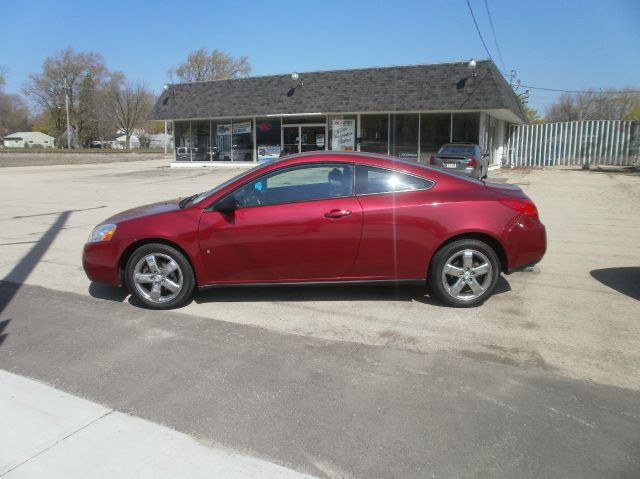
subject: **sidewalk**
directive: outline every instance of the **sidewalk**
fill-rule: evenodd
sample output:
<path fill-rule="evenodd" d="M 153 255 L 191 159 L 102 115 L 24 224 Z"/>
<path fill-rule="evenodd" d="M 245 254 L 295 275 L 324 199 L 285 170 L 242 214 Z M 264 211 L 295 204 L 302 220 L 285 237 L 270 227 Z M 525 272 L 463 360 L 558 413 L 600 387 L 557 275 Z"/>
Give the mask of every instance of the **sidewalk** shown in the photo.
<path fill-rule="evenodd" d="M 125 414 L 68 394 L 38 382 L 0 370 L 0 477 L 5 478 L 146 478 L 221 478 L 238 479 L 261 478 L 298 479 L 311 477 L 265 461 L 219 449 L 206 447 L 188 436 L 165 427 Z"/>

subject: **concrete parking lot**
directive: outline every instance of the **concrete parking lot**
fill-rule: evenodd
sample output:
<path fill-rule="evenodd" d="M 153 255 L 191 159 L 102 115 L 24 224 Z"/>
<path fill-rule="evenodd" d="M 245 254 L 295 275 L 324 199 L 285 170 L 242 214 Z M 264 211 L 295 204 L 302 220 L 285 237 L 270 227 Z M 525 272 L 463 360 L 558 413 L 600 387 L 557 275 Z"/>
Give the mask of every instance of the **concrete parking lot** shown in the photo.
<path fill-rule="evenodd" d="M 491 171 L 490 178 L 520 185 L 535 201 L 548 231 L 548 253 L 535 270 L 503 277 L 498 293 L 481 307 L 463 310 L 444 308 L 418 288 L 356 287 L 240 288 L 199 292 L 192 303 L 174 312 L 152 313 L 130 306 L 125 290 L 88 283 L 80 263 L 81 248 L 92 227 L 112 214 L 130 207 L 205 190 L 238 173 L 240 169 L 169 169 L 165 161 L 152 161 L 87 165 L 5 168 L 0 173 L 0 277 L 5 281 L 0 306 L 0 359 L 11 371 L 35 377 L 91 399 L 136 412 L 207 440 L 249 450 L 307 472 L 327 477 L 367 477 L 365 466 L 351 463 L 330 447 L 311 456 L 270 446 L 267 436 L 244 441 L 227 423 L 215 435 L 201 423 L 179 420 L 183 412 L 145 406 L 139 391 L 128 392 L 140 370 L 117 390 L 103 391 L 92 382 L 94 374 L 104 375 L 108 383 L 111 372 L 103 363 L 98 371 L 91 369 L 91 347 L 98 353 L 111 344 L 115 349 L 104 356 L 115 364 L 148 346 L 191 338 L 195 351 L 185 346 L 172 358 L 206 375 L 213 374 L 197 358 L 224 362 L 224 357 L 207 355 L 197 348 L 212 346 L 213 337 L 225 337 L 225 354 L 250 346 L 253 362 L 275 367 L 247 373 L 253 384 L 262 384 L 254 399 L 260 403 L 266 390 L 272 401 L 282 393 L 284 366 L 295 369 L 297 358 L 305 371 L 314 361 L 312 351 L 331 356 L 335 374 L 343 373 L 341 390 L 327 390 L 330 401 L 347 394 L 374 366 L 392 358 L 405 365 L 383 371 L 392 383 L 394 375 L 417 374 L 401 387 L 416 387 L 416 378 L 436 380 L 447 376 L 443 361 L 464 369 L 464 376 L 472 382 L 491 368 L 490 390 L 444 379 L 445 390 L 470 394 L 511 414 L 527 408 L 517 401 L 510 404 L 491 394 L 513 392 L 514 381 L 542 381 L 547 391 L 559 389 L 558 381 L 573 385 L 560 397 L 579 397 L 592 384 L 599 397 L 614 398 L 625 425 L 604 434 L 604 428 L 574 412 L 568 413 L 555 406 L 545 410 L 550 417 L 564 418 L 578 428 L 600 428 L 596 444 L 614 436 L 623 443 L 626 465 L 610 477 L 632 477 L 640 468 L 637 440 L 639 434 L 640 412 L 632 410 L 640 389 L 640 255 L 640 175 L 621 172 L 600 172 L 569 169 Z M 142 362 L 152 376 L 139 381 L 159 381 L 163 369 L 150 359 L 162 360 L 157 351 Z M 381 469 L 375 477 L 420 477 L 400 468 Z M 302 414 L 298 424 L 329 429 L 329 420 L 310 421 Z M 282 405 L 261 410 L 262 417 L 287 415 Z M 484 471 L 519 471 L 523 462 L 516 462 Z M 65 303 L 71 303 L 80 319 L 62 318 Z M 226 388 L 241 388 L 243 377 L 221 381 Z M 312 374 L 301 383 L 321 395 Z M 362 403 L 366 393 L 359 389 L 352 399 Z M 374 411 L 352 410 L 374 420 Z M 322 398 L 309 399 L 304 391 L 297 392 L 316 406 Z M 531 478 L 541 474 L 534 463 L 530 465 Z M 366 407 L 383 408 L 381 401 L 370 401 Z M 552 469 L 546 472 L 568 472 L 575 464 L 570 462 L 567 469 Z M 295 437 L 292 426 L 278 431 Z M 50 306 L 54 323 L 43 318 Z M 65 327 L 65 335 L 58 337 L 57 323 Z M 321 458 L 334 454 L 334 466 Z M 55 357 L 56 364 L 34 364 Z M 169 404 L 182 404 L 177 396 L 173 396 Z M 424 374 L 432 365 L 440 372 Z M 268 338 L 269 345 L 261 345 L 258 338 Z M 237 413 L 228 396 L 226 406 Z M 127 331 L 145 344 L 130 340 Z M 403 404 L 412 412 L 415 404 Z M 173 374 L 192 374 L 182 369 Z M 448 426 L 439 424 L 441 435 Z"/>
<path fill-rule="evenodd" d="M 505 170 L 491 173 L 492 178 L 518 184 L 533 198 L 548 229 L 548 252 L 535 271 L 505 276 L 498 287 L 501 292 L 480 308 L 461 310 L 444 308 L 424 295 L 420 288 L 286 288 L 215 290 L 201 292 L 181 313 L 257 326 L 287 333 L 427 352 L 447 350 L 478 359 L 554 371 L 560 375 L 640 390 L 640 241 L 640 175 L 555 169 L 551 170 Z M 110 215 L 127 208 L 205 190 L 243 170 L 170 169 L 164 161 L 147 161 L 138 163 L 16 168 L 3 169 L 0 178 L 0 278 L 67 292 L 104 297 L 106 301 L 126 301 L 125 292 L 90 284 L 81 268 L 80 256 L 83 244 L 92 227 Z M 11 271 L 39 239 L 57 222 L 60 227 L 41 259 L 27 276 L 23 270 Z"/>

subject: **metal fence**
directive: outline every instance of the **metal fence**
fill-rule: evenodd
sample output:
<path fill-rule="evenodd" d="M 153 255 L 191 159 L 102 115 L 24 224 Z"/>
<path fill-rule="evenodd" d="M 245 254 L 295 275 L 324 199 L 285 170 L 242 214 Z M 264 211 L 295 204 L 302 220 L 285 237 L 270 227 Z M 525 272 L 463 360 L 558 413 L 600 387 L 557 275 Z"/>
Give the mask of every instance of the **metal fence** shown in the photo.
<path fill-rule="evenodd" d="M 569 165 L 633 165 L 639 163 L 640 137 L 640 123 L 632 121 L 604 120 L 589 120 L 568 122 L 510 126 L 507 155 L 508 166 L 546 166 Z"/>

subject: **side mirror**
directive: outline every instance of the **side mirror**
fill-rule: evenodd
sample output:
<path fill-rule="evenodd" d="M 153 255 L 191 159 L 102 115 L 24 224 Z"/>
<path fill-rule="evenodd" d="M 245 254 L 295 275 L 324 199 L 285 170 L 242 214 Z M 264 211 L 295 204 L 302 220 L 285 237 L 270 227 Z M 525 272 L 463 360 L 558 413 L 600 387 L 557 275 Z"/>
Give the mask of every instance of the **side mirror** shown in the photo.
<path fill-rule="evenodd" d="M 226 214 L 231 214 L 238 209 L 238 201 L 234 195 L 229 195 L 224 198 L 218 202 L 216 204 L 213 209 L 221 213 Z"/>

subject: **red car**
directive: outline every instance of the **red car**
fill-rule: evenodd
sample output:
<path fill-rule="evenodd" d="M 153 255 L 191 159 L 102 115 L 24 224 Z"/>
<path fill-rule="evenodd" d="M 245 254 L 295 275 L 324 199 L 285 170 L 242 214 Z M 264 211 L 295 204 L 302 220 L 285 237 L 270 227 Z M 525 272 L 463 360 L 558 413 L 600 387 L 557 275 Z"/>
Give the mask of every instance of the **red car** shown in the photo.
<path fill-rule="evenodd" d="M 501 272 L 508 273 L 538 263 L 546 251 L 546 232 L 533 202 L 516 186 L 484 182 L 379 154 L 315 152 L 290 156 L 258 166 L 206 192 L 189 197 L 131 209 L 110 218 L 94 229 L 84 248 L 83 267 L 92 281 L 123 285 L 144 305 L 155 310 L 172 308 L 188 302 L 196 286 L 202 288 L 235 285 L 265 285 L 289 283 L 427 283 L 432 294 L 447 305 L 461 307 L 477 305 L 491 296 Z"/>

